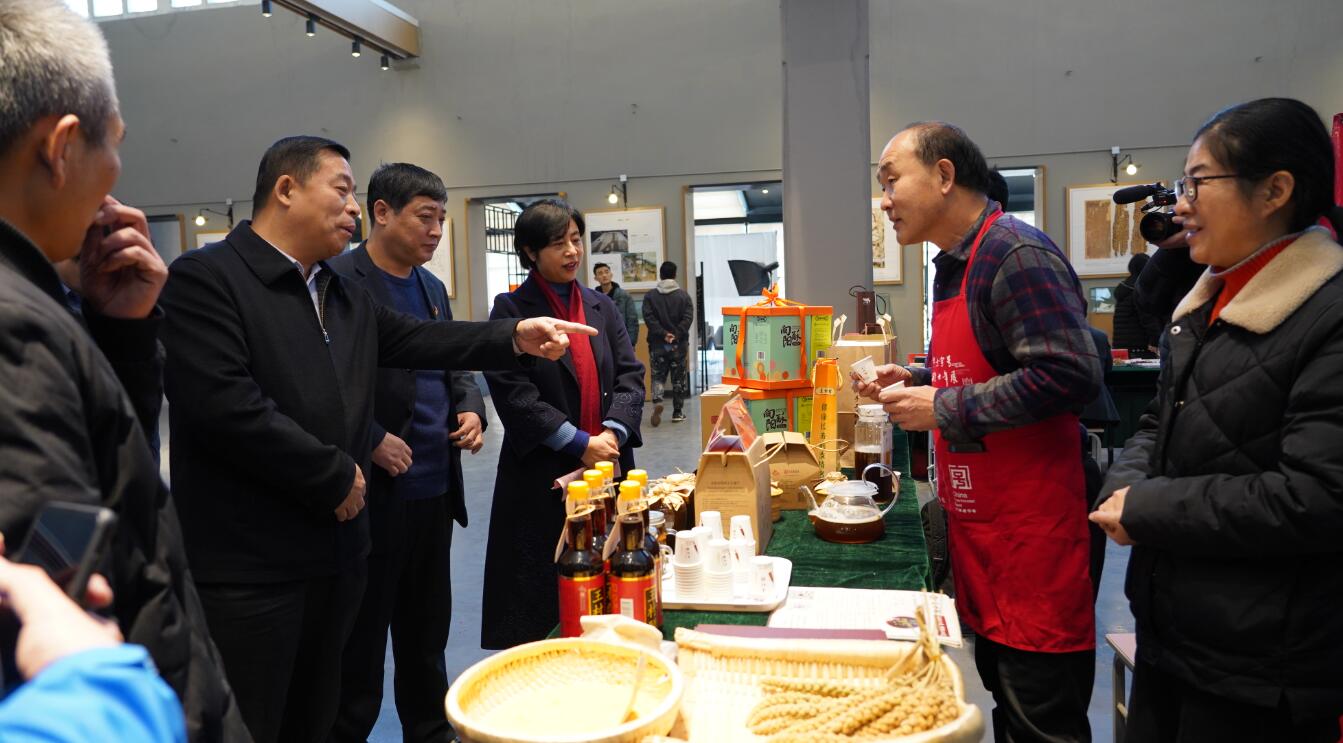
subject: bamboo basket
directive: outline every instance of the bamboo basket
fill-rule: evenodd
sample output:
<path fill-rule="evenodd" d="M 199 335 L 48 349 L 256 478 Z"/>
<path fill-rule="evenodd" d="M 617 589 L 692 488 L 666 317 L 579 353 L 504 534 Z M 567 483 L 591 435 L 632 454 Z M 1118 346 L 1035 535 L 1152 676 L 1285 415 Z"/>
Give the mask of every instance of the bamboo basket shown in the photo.
<path fill-rule="evenodd" d="M 767 740 L 748 731 L 745 719 L 763 696 L 759 681 L 767 676 L 811 680 L 842 680 L 879 687 L 887 669 L 917 650 L 917 644 L 904 642 L 849 640 L 785 640 L 722 636 L 678 628 L 675 637 L 678 647 L 678 664 L 687 681 L 681 721 L 673 733 L 694 743 L 750 743 Z M 949 657 L 942 653 L 940 659 L 950 676 L 961 711 L 956 720 L 931 731 L 887 740 L 903 743 L 969 743 L 983 739 L 985 719 L 977 706 L 966 703 L 962 675 Z"/>
<path fill-rule="evenodd" d="M 559 638 L 520 645 L 484 659 L 465 671 L 451 686 L 445 699 L 446 714 L 463 741 L 482 743 L 634 743 L 648 736 L 666 735 L 677 718 L 684 686 L 683 676 L 674 663 L 658 653 L 642 648 L 580 638 Z M 525 724 L 547 715 L 546 698 L 564 700 L 563 715 L 591 716 L 595 728 L 589 732 L 561 734 L 540 719 L 541 727 L 528 731 Z M 634 685 L 640 654 L 646 658 L 637 709 L 643 710 L 635 720 L 619 725 L 612 718 L 623 710 Z M 603 698 L 590 698 L 582 685 L 589 682 L 610 684 L 614 689 Z"/>

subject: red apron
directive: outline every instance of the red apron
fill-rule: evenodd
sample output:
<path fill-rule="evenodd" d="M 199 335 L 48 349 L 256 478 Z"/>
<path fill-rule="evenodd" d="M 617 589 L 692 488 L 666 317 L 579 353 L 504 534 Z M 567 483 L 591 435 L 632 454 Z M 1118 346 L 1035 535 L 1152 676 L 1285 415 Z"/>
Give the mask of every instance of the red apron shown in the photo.
<path fill-rule="evenodd" d="M 934 431 L 938 495 L 948 515 L 948 539 L 960 617 L 979 635 L 1017 649 L 1046 652 L 1082 651 L 1095 648 L 1094 617 L 1088 560 L 1089 552 L 1079 423 L 1076 415 L 1064 414 L 1023 427 L 986 435 L 983 452 L 953 453 L 938 431 Z M 978 249 L 990 226 L 1002 215 L 998 211 L 986 219 L 971 248 L 959 296 L 934 303 L 931 353 L 932 385 L 950 387 L 986 382 L 997 375 L 973 336 L 966 284 Z"/>

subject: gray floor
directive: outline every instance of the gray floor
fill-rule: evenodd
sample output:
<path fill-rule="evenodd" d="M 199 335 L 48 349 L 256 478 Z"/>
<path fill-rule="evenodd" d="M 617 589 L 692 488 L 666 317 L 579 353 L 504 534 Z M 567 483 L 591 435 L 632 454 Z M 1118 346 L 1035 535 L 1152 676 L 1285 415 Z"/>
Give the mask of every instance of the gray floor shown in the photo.
<path fill-rule="evenodd" d="M 451 679 L 491 653 L 479 648 L 483 560 L 497 456 L 502 437 L 501 427 L 491 406 L 485 446 L 478 454 L 463 459 L 470 528 L 455 531 L 453 547 L 453 585 L 454 611 L 452 631 L 446 654 L 448 672 Z M 1096 675 L 1090 711 L 1094 740 L 1100 743 L 1112 742 L 1112 653 L 1102 637 L 1108 632 L 1132 632 L 1133 621 L 1122 589 L 1128 551 L 1110 543 L 1097 608 L 1097 642 Z M 655 429 L 644 422 L 644 446 L 637 453 L 638 463 L 654 477 L 695 466 L 700 448 L 697 407 L 687 403 L 687 422 L 671 424 L 669 408 L 661 426 Z M 375 743 L 390 743 L 401 740 L 401 730 L 392 699 L 393 662 L 388 644 L 383 710 L 369 740 Z M 968 697 L 987 713 L 993 705 L 976 674 L 970 647 L 951 652 L 966 677 Z M 164 473 L 167 477 L 168 431 L 166 404 L 162 424 Z M 927 488 L 920 486 L 921 501 L 926 499 Z"/>

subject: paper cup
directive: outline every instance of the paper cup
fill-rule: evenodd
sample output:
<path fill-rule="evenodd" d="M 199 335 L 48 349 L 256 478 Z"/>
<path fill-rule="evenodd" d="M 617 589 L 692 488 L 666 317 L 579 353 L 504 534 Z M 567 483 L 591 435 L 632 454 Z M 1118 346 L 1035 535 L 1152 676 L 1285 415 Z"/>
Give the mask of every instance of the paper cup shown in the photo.
<path fill-rule="evenodd" d="M 753 541 L 754 537 L 750 516 L 745 514 L 731 516 L 730 524 L 730 534 L 728 538 L 731 540 L 749 539 Z"/>
<path fill-rule="evenodd" d="M 679 532 L 674 553 L 674 562 L 678 564 L 688 565 L 700 562 L 700 557 L 696 541 L 690 531 Z"/>
<path fill-rule="evenodd" d="M 774 560 L 767 556 L 758 556 L 752 559 L 756 589 L 756 595 L 762 600 L 773 596 L 775 591 L 774 568 Z"/>
<path fill-rule="evenodd" d="M 706 569 L 713 572 L 730 574 L 732 570 L 732 563 L 729 540 L 717 538 L 709 541 L 704 560 Z"/>
<path fill-rule="evenodd" d="M 876 365 L 870 355 L 854 361 L 849 367 L 851 372 L 856 375 L 865 383 L 873 383 L 877 381 Z"/>
<path fill-rule="evenodd" d="M 713 538 L 723 538 L 723 529 L 721 513 L 717 511 L 706 511 L 701 514 L 701 526 L 709 529 Z"/>

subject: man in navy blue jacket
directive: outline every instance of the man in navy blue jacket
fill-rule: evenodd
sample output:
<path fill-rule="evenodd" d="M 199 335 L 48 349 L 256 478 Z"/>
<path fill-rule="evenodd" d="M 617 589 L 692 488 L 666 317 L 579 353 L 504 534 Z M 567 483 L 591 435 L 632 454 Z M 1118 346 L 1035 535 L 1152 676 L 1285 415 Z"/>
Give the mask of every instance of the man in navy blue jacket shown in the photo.
<path fill-rule="evenodd" d="M 382 703 L 384 661 L 389 625 L 395 660 L 395 696 L 405 741 L 447 741 L 451 732 L 441 707 L 448 685 L 444 656 L 451 618 L 450 557 L 453 521 L 467 525 L 460 460 L 462 449 L 475 453 L 482 447 L 485 413 L 483 397 L 472 372 L 383 368 L 377 373 L 371 441 L 375 466 L 367 483 L 372 550 L 368 561 L 369 583 L 343 659 L 340 713 L 332 736 L 337 740 L 365 741 L 377 719 Z M 376 303 L 423 320 L 452 320 L 445 284 L 422 266 L 433 257 L 444 231 L 446 190 L 438 175 L 409 163 L 381 165 L 370 178 L 366 203 L 371 233 L 364 244 L 329 261 L 331 268 L 368 291 Z"/>

